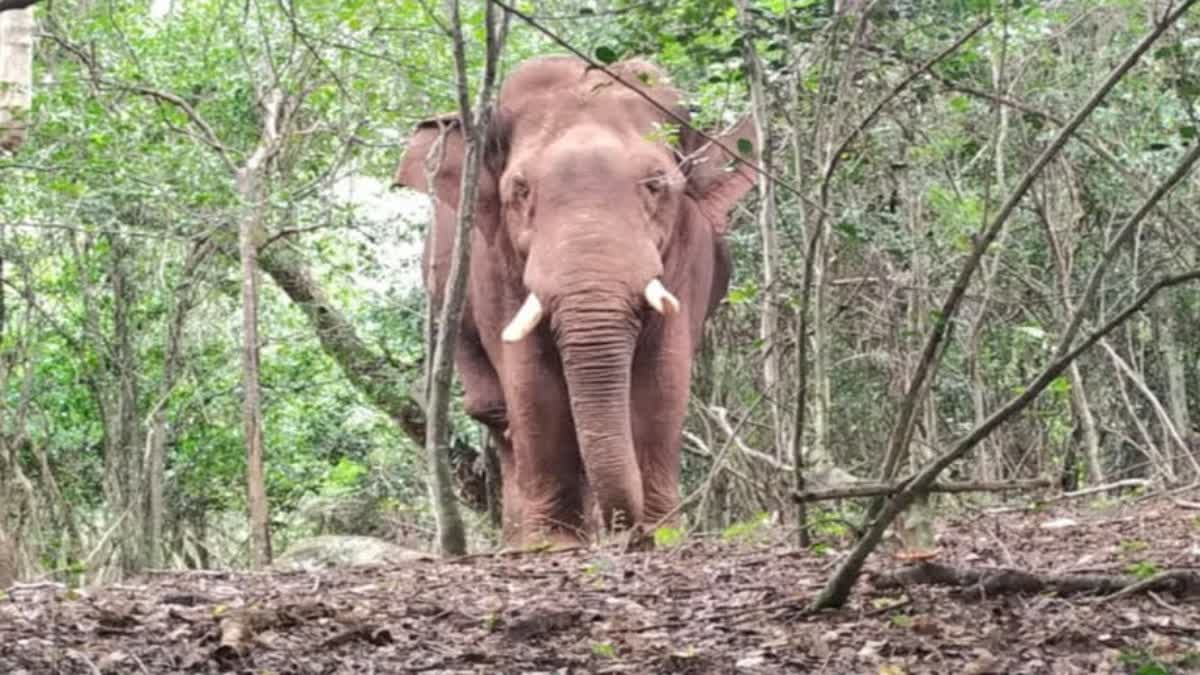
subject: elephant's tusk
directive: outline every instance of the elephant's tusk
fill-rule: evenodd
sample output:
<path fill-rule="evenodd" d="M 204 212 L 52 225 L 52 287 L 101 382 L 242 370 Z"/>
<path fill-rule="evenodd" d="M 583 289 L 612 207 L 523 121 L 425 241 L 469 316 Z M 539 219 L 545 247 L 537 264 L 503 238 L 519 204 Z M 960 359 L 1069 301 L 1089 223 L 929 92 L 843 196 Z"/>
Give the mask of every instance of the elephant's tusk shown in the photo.
<path fill-rule="evenodd" d="M 518 342 L 528 335 L 538 324 L 543 316 L 543 306 L 534 293 L 530 293 L 525 301 L 513 319 L 502 332 L 502 340 L 506 342 Z"/>
<path fill-rule="evenodd" d="M 669 292 L 664 286 L 660 280 L 656 278 L 651 280 L 647 285 L 644 292 L 645 297 L 652 307 L 660 313 L 666 316 L 669 316 L 678 312 L 680 308 L 680 304 L 676 297 Z"/>

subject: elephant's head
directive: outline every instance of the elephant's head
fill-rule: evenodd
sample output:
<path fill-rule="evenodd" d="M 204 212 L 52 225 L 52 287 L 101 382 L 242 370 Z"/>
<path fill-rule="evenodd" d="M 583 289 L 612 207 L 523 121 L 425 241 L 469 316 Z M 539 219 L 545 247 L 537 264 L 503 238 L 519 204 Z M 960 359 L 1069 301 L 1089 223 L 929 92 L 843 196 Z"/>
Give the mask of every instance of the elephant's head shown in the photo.
<path fill-rule="evenodd" d="M 481 190 L 478 227 L 494 251 L 508 257 L 524 300 L 502 332 L 502 340 L 519 348 L 522 340 L 550 339 L 560 354 L 584 465 L 606 525 L 623 516 L 624 522 L 639 523 L 642 513 L 641 481 L 633 447 L 630 416 L 630 372 L 637 339 L 653 313 L 666 314 L 666 321 L 686 321 L 708 309 L 683 304 L 663 269 L 683 239 L 703 227 L 724 235 L 731 207 L 754 185 L 755 174 L 719 146 L 736 150 L 741 139 L 752 140 L 753 128 L 746 120 L 715 144 L 689 128 L 669 131 L 678 124 L 647 98 L 688 120 L 689 115 L 659 69 L 639 60 L 611 67 L 624 80 L 640 88 L 639 94 L 575 59 L 551 58 L 526 62 L 509 77 L 500 93 Z M 458 185 L 451 179 L 437 190 L 443 200 L 456 204 Z M 448 147 L 444 162 L 461 162 L 461 140 Z"/>

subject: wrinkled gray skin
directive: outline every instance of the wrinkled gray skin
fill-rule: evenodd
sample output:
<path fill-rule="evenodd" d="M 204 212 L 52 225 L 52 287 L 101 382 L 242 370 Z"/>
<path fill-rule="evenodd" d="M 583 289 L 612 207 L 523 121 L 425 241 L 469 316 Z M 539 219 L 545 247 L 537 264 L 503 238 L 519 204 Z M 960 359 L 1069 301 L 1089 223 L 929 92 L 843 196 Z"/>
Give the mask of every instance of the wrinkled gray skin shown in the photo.
<path fill-rule="evenodd" d="M 599 70 L 571 57 L 547 57 L 524 62 L 501 88 L 480 186 L 466 306 L 455 364 L 464 384 L 467 412 L 493 429 L 501 441 L 505 535 L 508 545 L 576 544 L 598 526 L 652 526 L 669 518 L 678 504 L 679 452 L 693 356 L 700 343 L 704 321 L 726 291 L 732 266 L 724 235 L 730 210 L 753 186 L 754 174 L 695 132 L 681 130 L 677 149 L 656 138 L 655 126 L 672 122 L 667 115 Z M 393 182 L 433 194 L 436 245 L 425 244 L 426 286 L 434 303 L 441 303 L 458 201 L 464 145 L 454 117 L 444 117 L 419 124 Z M 659 68 L 637 59 L 612 66 L 612 70 L 685 119 L 689 116 Z M 500 336 L 532 294 L 542 309 L 540 318 L 510 342 Z M 657 278 L 677 302 L 657 311 L 647 299 L 647 285 Z M 741 139 L 752 140 L 753 127 L 745 120 L 720 141 L 733 150 Z"/>

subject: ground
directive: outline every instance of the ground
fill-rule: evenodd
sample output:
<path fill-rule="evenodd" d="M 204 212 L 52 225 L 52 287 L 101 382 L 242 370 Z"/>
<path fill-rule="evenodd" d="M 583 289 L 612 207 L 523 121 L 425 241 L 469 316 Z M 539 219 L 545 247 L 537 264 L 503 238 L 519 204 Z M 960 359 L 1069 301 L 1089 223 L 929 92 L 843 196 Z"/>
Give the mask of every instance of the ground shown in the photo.
<path fill-rule="evenodd" d="M 152 574 L 110 587 L 76 591 L 49 584 L 14 586 L 0 602 L 0 673 L 600 673 L 1135 673 L 1139 675 L 1200 672 L 1200 597 L 1162 592 L 1118 596 L 1014 593 L 982 599 L 977 591 L 928 585 L 880 588 L 885 574 L 905 566 L 885 549 L 873 556 L 847 607 L 814 615 L 803 612 L 843 550 L 799 551 L 771 538 L 781 533 L 746 528 L 749 538 L 691 537 L 668 550 L 624 554 L 614 549 L 472 557 L 450 562 L 429 560 L 387 566 L 275 574 L 204 572 Z M 963 514 L 940 525 L 938 562 L 962 568 L 1001 566 L 1048 574 L 1152 574 L 1155 570 L 1200 568 L 1200 512 L 1178 495 L 1111 504 L 1063 503 L 1034 511 Z"/>

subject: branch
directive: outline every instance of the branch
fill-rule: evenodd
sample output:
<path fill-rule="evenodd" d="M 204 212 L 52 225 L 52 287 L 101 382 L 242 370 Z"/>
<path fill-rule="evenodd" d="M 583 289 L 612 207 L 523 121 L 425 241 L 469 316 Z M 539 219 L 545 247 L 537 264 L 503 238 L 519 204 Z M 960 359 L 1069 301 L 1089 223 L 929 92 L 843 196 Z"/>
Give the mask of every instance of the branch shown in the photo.
<path fill-rule="evenodd" d="M 895 483 L 865 483 L 853 485 L 842 485 L 795 492 L 791 495 L 793 501 L 798 503 L 860 497 L 891 495 L 905 488 L 909 482 L 903 481 Z M 972 481 L 945 483 L 934 483 L 925 488 L 923 492 L 932 493 L 1000 492 L 1018 490 L 1029 490 L 1052 487 L 1052 481 L 1046 477 L 1037 479 L 1019 479 L 1003 481 Z"/>
<path fill-rule="evenodd" d="M 178 95 L 168 92 L 138 85 L 130 85 L 104 80 L 100 82 L 107 86 L 149 97 L 162 102 L 170 104 L 180 109 L 201 131 L 203 136 L 201 140 L 215 150 L 229 169 L 232 175 L 237 175 L 238 171 L 237 165 L 231 158 L 229 149 L 222 143 L 212 126 L 185 100 Z"/>
<path fill-rule="evenodd" d="M 913 585 L 937 585 L 964 588 L 976 592 L 981 598 L 1004 594 L 1040 594 L 1048 591 L 1063 595 L 1089 593 L 1107 595 L 1100 602 L 1105 603 L 1120 597 L 1135 593 L 1160 590 L 1173 592 L 1182 597 L 1200 595 L 1200 573 L 1194 570 L 1169 570 L 1144 580 L 1129 576 L 1095 575 L 1044 575 L 1007 568 L 994 568 L 964 569 L 936 563 L 926 562 L 899 570 L 886 572 L 873 579 L 875 588 L 887 589 Z"/>

